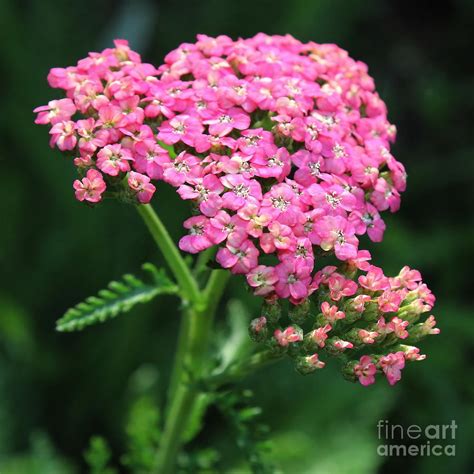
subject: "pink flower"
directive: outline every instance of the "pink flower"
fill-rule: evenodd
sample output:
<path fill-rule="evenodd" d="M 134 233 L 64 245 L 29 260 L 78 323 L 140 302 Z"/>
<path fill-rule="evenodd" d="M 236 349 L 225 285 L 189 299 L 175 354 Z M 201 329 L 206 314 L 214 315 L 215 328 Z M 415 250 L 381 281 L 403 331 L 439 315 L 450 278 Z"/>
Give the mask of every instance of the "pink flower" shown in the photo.
<path fill-rule="evenodd" d="M 102 195 L 106 188 L 106 184 L 102 177 L 102 175 L 98 170 L 90 169 L 82 180 L 75 180 L 73 184 L 75 191 L 76 200 L 83 201 L 85 200 L 94 203 L 98 203 L 101 199 Z"/>
<path fill-rule="evenodd" d="M 294 263 L 285 263 L 285 262 L 276 266 L 275 269 L 278 279 L 276 283 L 275 288 L 277 295 L 282 298 L 287 298 L 290 296 L 295 300 L 299 300 L 305 298 L 308 294 L 308 288 L 311 280 L 310 269 L 304 266 L 298 266 Z"/>
<path fill-rule="evenodd" d="M 382 312 L 395 312 L 399 309 L 402 299 L 400 293 L 389 290 L 385 290 L 378 298 L 378 306 Z"/>
<path fill-rule="evenodd" d="M 211 226 L 209 230 L 209 233 L 214 243 L 218 244 L 224 241 L 233 234 L 240 236 L 245 235 L 246 226 L 245 222 L 236 215 L 231 217 L 226 211 L 220 210 L 215 216 L 210 219 Z"/>
<path fill-rule="evenodd" d="M 352 300 L 350 304 L 352 309 L 359 313 L 363 313 L 365 309 L 365 305 L 371 300 L 371 296 L 362 294 L 357 296 Z"/>
<path fill-rule="evenodd" d="M 421 279 L 421 275 L 419 271 L 410 269 L 408 266 L 404 266 L 401 270 L 398 276 L 391 280 L 392 287 L 397 288 L 401 286 L 410 290 L 415 290 L 418 286 Z"/>
<path fill-rule="evenodd" d="M 183 185 L 178 188 L 178 193 L 182 199 L 192 199 L 198 201 L 200 210 L 205 216 L 214 217 L 222 206 L 222 199 L 219 194 L 223 191 L 224 187 L 218 178 L 214 175 L 210 174 L 205 176 L 204 178 L 198 178 L 187 181 L 194 186 Z"/>
<path fill-rule="evenodd" d="M 181 238 L 179 242 L 179 248 L 184 251 L 191 253 L 197 253 L 207 248 L 211 247 L 213 243 L 209 235 L 209 228 L 210 226 L 209 219 L 203 216 L 197 216 L 187 219 L 184 223 L 184 227 L 189 230 L 189 234 Z"/>
<path fill-rule="evenodd" d="M 133 171 L 130 171 L 128 178 L 128 185 L 131 190 L 135 192 L 139 202 L 143 204 L 148 203 L 151 199 L 156 189 L 154 185 L 150 183 L 150 179 L 149 177 Z"/>
<path fill-rule="evenodd" d="M 273 221 L 268 227 L 269 233 L 262 234 L 260 238 L 260 245 L 265 253 L 273 253 L 276 249 L 281 250 L 294 250 L 296 246 L 296 239 L 290 227 L 281 224 L 277 221 Z"/>
<path fill-rule="evenodd" d="M 222 204 L 225 208 L 236 211 L 249 203 L 256 203 L 261 200 L 262 196 L 261 187 L 258 181 L 248 179 L 239 174 L 231 174 L 221 178 L 222 184 L 231 191 L 224 193 L 222 197 L 224 202 Z"/>
<path fill-rule="evenodd" d="M 440 329 L 435 327 L 436 323 L 435 317 L 432 315 L 426 319 L 422 326 L 422 330 L 425 335 L 436 335 L 440 333 Z"/>
<path fill-rule="evenodd" d="M 346 350 L 346 349 L 350 349 L 354 347 L 353 344 L 347 341 L 345 341 L 341 339 L 338 339 L 333 342 L 333 347 L 342 352 Z"/>
<path fill-rule="evenodd" d="M 319 244 L 323 250 L 327 251 L 334 249 L 336 256 L 341 260 L 354 259 L 357 255 L 357 251 L 358 241 L 354 234 L 354 230 L 347 220 L 341 216 L 326 216 L 317 224 L 316 231 L 319 238 L 315 243 L 319 243 Z"/>
<path fill-rule="evenodd" d="M 356 202 L 356 198 L 349 192 L 341 186 L 336 184 L 330 185 L 323 183 L 321 185 L 317 184 L 313 184 L 307 188 L 303 196 L 307 202 L 311 203 L 316 208 L 323 208 L 328 214 L 345 216 L 346 212 L 354 209 Z"/>
<path fill-rule="evenodd" d="M 366 275 L 361 275 L 358 279 L 359 284 L 364 288 L 373 291 L 387 290 L 391 287 L 388 278 L 385 276 L 380 268 L 374 266 L 370 266 L 369 270 Z"/>
<path fill-rule="evenodd" d="M 230 268 L 233 274 L 245 274 L 247 273 L 258 265 L 258 250 L 250 240 L 246 238 L 245 234 L 236 234 L 227 239 L 226 247 L 220 248 L 216 256 L 216 259 L 223 268 Z"/>
<path fill-rule="evenodd" d="M 76 126 L 75 122 L 71 121 L 61 121 L 54 124 L 50 131 L 51 138 L 50 143 L 51 148 L 56 145 L 61 151 L 72 150 L 75 148 L 77 141 L 77 137 L 75 133 Z"/>
<path fill-rule="evenodd" d="M 327 321 L 333 324 L 339 319 L 343 319 L 345 318 L 345 314 L 343 311 L 339 311 L 338 307 L 336 305 L 332 305 L 332 306 L 327 302 L 326 301 L 321 304 L 321 310 L 324 317 Z"/>
<path fill-rule="evenodd" d="M 420 361 L 426 359 L 426 355 L 422 354 L 420 354 L 420 349 L 416 347 L 412 346 L 401 346 L 402 349 L 404 353 L 405 359 L 405 360 L 412 361 Z"/>
<path fill-rule="evenodd" d="M 36 124 L 46 124 L 50 123 L 54 125 L 56 123 L 64 121 L 69 121 L 72 116 L 76 112 L 76 108 L 73 101 L 67 98 L 68 99 L 53 100 L 49 102 L 47 106 L 43 106 L 35 108 L 33 112 L 38 114 L 38 115 L 35 121 Z"/>
<path fill-rule="evenodd" d="M 107 145 L 98 152 L 96 165 L 102 172 L 111 176 L 116 176 L 121 172 L 126 172 L 130 170 L 130 166 L 129 162 L 133 159 L 131 156 L 129 151 L 123 148 L 118 144 L 114 145 Z"/>
<path fill-rule="evenodd" d="M 398 338 L 403 339 L 407 338 L 409 334 L 406 328 L 409 324 L 409 321 L 405 321 L 397 317 L 394 317 L 389 324 L 394 333 Z"/>
<path fill-rule="evenodd" d="M 328 337 L 327 333 L 332 329 L 332 327 L 329 323 L 325 325 L 316 329 L 309 333 L 309 338 L 318 346 L 322 348 L 325 346 L 325 342 Z"/>
<path fill-rule="evenodd" d="M 290 344 L 297 342 L 302 341 L 303 338 L 301 329 L 290 326 L 284 330 L 276 329 L 274 332 L 274 336 L 278 344 L 282 347 L 286 347 Z"/>
<path fill-rule="evenodd" d="M 363 386 L 367 386 L 372 384 L 375 382 L 376 366 L 372 361 L 371 356 L 365 355 L 360 358 L 359 363 L 354 366 L 354 374 L 358 377 L 359 381 Z"/>
<path fill-rule="evenodd" d="M 355 294 L 357 290 L 357 284 L 351 280 L 345 278 L 341 275 L 336 273 L 330 276 L 327 281 L 330 291 L 330 295 L 331 299 L 335 301 L 339 301 L 342 297 L 347 296 L 351 296 Z"/>
<path fill-rule="evenodd" d="M 278 280 L 274 267 L 268 267 L 263 265 L 259 265 L 251 270 L 246 276 L 248 284 L 253 288 L 255 288 L 254 293 L 260 296 L 264 296 L 270 293 L 275 289 L 274 285 Z"/>
<path fill-rule="evenodd" d="M 108 143 L 109 134 L 107 131 L 96 126 L 96 121 L 92 118 L 82 120 L 78 120 L 76 123 L 76 128 L 79 139 L 78 146 L 81 154 L 91 154 L 95 152 L 98 147 L 103 147 Z"/>
<path fill-rule="evenodd" d="M 305 363 L 311 367 L 312 368 L 317 369 L 321 369 L 325 367 L 325 362 L 319 360 L 319 356 L 318 353 L 315 353 L 309 356 L 305 356 Z"/>
<path fill-rule="evenodd" d="M 229 134 L 233 129 L 240 130 L 244 130 L 248 128 L 250 124 L 250 116 L 242 112 L 237 108 L 231 108 L 216 114 L 216 118 L 204 121 L 203 123 L 209 126 L 209 132 L 211 135 L 224 136 Z"/>
<path fill-rule="evenodd" d="M 390 385 L 396 384 L 401 378 L 401 371 L 405 366 L 405 358 L 403 352 L 399 351 L 399 352 L 389 354 L 380 358 L 378 364 L 385 374 Z"/>
<path fill-rule="evenodd" d="M 159 128 L 158 139 L 169 145 L 172 145 L 180 141 L 181 141 L 190 146 L 193 146 L 196 136 L 200 134 L 205 129 L 197 118 L 187 115 L 179 115 L 168 121 L 165 121 Z"/>
<path fill-rule="evenodd" d="M 375 340 L 379 335 L 379 333 L 375 331 L 369 331 L 362 329 L 358 331 L 358 335 L 362 343 L 367 344 L 372 344 L 376 341 Z"/>
<path fill-rule="evenodd" d="M 163 164 L 164 173 L 163 171 L 164 180 L 172 185 L 177 187 L 183 184 L 188 180 L 200 177 L 202 170 L 199 164 L 200 162 L 198 158 L 185 152 L 182 152 L 172 161 Z"/>

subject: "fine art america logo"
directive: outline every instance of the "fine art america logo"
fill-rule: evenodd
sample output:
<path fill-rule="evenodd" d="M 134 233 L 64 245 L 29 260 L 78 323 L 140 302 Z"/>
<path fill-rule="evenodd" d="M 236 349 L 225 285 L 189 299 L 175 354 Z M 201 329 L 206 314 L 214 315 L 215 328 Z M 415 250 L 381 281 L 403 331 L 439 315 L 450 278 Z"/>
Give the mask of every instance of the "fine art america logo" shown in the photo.
<path fill-rule="evenodd" d="M 381 441 L 377 448 L 378 455 L 390 457 L 423 456 L 455 456 L 455 446 L 456 430 L 458 427 L 454 419 L 448 424 L 432 424 L 424 426 L 414 424 L 407 426 L 396 424 L 392 424 L 385 420 L 379 420 L 377 424 L 378 438 Z"/>

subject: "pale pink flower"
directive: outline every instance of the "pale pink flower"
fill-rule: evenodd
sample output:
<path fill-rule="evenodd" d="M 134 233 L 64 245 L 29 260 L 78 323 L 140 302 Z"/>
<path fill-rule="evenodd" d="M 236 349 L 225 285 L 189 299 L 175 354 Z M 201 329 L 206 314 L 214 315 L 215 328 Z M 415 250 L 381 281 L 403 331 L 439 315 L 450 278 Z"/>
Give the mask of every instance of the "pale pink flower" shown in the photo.
<path fill-rule="evenodd" d="M 96 165 L 102 172 L 111 176 L 116 176 L 121 172 L 126 172 L 130 170 L 130 166 L 129 162 L 133 159 L 129 151 L 129 150 L 123 148 L 118 144 L 114 145 L 107 145 L 98 152 Z"/>
<path fill-rule="evenodd" d="M 216 259 L 223 268 L 230 268 L 233 274 L 245 274 L 247 273 L 258 265 L 258 259 L 259 251 L 252 242 L 245 237 L 245 235 L 234 234 L 227 239 L 226 247 L 220 248 L 216 256 Z"/>
<path fill-rule="evenodd" d="M 328 277 L 327 281 L 330 291 L 330 295 L 331 299 L 335 301 L 339 301 L 342 297 L 347 296 L 351 296 L 355 294 L 357 290 L 357 285 L 354 281 L 347 279 L 343 276 L 337 273 L 335 273 Z"/>
<path fill-rule="evenodd" d="M 403 320 L 397 317 L 394 317 L 389 324 L 391 327 L 394 333 L 398 338 L 403 339 L 408 338 L 409 334 L 406 328 L 409 324 L 409 321 Z"/>
<path fill-rule="evenodd" d="M 204 124 L 209 125 L 209 132 L 211 135 L 222 136 L 228 135 L 233 130 L 244 130 L 248 128 L 250 124 L 250 116 L 237 108 L 231 108 L 216 114 L 216 118 L 210 119 L 203 122 Z"/>
<path fill-rule="evenodd" d="M 359 381 L 363 386 L 367 386 L 373 384 L 375 381 L 375 376 L 377 369 L 370 356 L 365 355 L 360 358 L 359 363 L 355 365 L 354 370 L 354 374 L 358 377 Z"/>
<path fill-rule="evenodd" d="M 275 269 L 278 279 L 276 283 L 275 288 L 277 295 L 282 298 L 287 298 L 291 296 L 294 300 L 299 300 L 305 298 L 308 294 L 308 288 L 311 280 L 310 269 L 305 266 L 298 266 L 294 263 L 284 262 L 276 266 Z"/>
<path fill-rule="evenodd" d="M 390 385 L 396 384 L 401 378 L 401 371 L 405 366 L 405 360 L 404 353 L 401 351 L 389 354 L 380 358 L 378 364 L 385 374 Z"/>
<path fill-rule="evenodd" d="M 405 360 L 412 361 L 420 361 L 426 359 L 426 355 L 420 353 L 420 349 L 418 347 L 410 346 L 400 346 L 404 353 L 405 359 Z"/>
<path fill-rule="evenodd" d="M 154 185 L 150 181 L 149 177 L 133 171 L 130 171 L 128 178 L 128 185 L 130 189 L 136 193 L 137 198 L 140 203 L 144 204 L 149 203 L 156 189 Z"/>
<path fill-rule="evenodd" d="M 76 108 L 73 101 L 67 98 L 66 99 L 54 100 L 50 101 L 47 106 L 42 106 L 35 108 L 33 112 L 38 114 L 38 115 L 35 121 L 36 124 L 53 124 L 64 121 L 69 121 L 76 111 Z"/>
<path fill-rule="evenodd" d="M 305 356 L 305 363 L 311 367 L 315 369 L 320 369 L 324 368 L 326 364 L 323 361 L 319 360 L 319 356 L 318 353 L 315 353 L 309 356 Z"/>
<path fill-rule="evenodd" d="M 426 319 L 422 326 L 422 330 L 425 335 L 436 335 L 440 333 L 441 331 L 440 329 L 435 327 L 436 326 L 436 322 L 435 317 L 432 315 Z"/>
<path fill-rule="evenodd" d="M 351 342 L 340 339 L 338 339 L 333 342 L 333 347 L 342 352 L 346 350 L 346 349 L 350 349 L 354 347 L 352 343 Z"/>
<path fill-rule="evenodd" d="M 325 325 L 320 327 L 314 330 L 309 333 L 309 338 L 318 346 L 322 348 L 325 346 L 325 342 L 328 337 L 327 332 L 331 331 L 332 327 L 329 323 Z"/>
<path fill-rule="evenodd" d="M 77 141 L 76 131 L 76 126 L 75 122 L 71 121 L 61 121 L 54 124 L 50 131 L 51 138 L 50 142 L 50 146 L 53 147 L 56 145 L 61 151 L 72 150 L 75 148 Z"/>
<path fill-rule="evenodd" d="M 401 294 L 395 291 L 385 290 L 378 298 L 378 305 L 381 311 L 385 313 L 388 312 L 395 312 L 399 309 L 402 299 Z"/>
<path fill-rule="evenodd" d="M 270 293 L 275 289 L 274 285 L 278 280 L 278 278 L 274 268 L 262 265 L 259 265 L 251 270 L 246 276 L 247 281 L 250 286 L 255 289 L 253 293 L 260 296 L 264 296 Z"/>
<path fill-rule="evenodd" d="M 294 326 L 290 326 L 283 330 L 277 328 L 274 332 L 274 336 L 278 344 L 282 347 L 286 347 L 290 344 L 302 341 L 303 338 L 301 329 L 292 327 Z"/>
<path fill-rule="evenodd" d="M 180 141 L 181 141 L 190 146 L 193 146 L 196 136 L 200 134 L 205 129 L 197 118 L 185 114 L 183 115 L 175 116 L 170 120 L 163 123 L 159 128 L 158 139 L 169 145 L 172 145 Z"/>
<path fill-rule="evenodd" d="M 375 331 L 370 331 L 363 329 L 358 330 L 358 335 L 361 341 L 365 344 L 372 344 L 376 341 L 375 340 L 379 335 L 379 333 Z"/>
<path fill-rule="evenodd" d="M 94 203 L 100 202 L 103 193 L 106 189 L 106 184 L 100 172 L 93 169 L 87 170 L 86 176 L 81 180 L 74 180 L 73 186 L 75 190 L 75 195 L 80 202 L 85 200 Z"/>
<path fill-rule="evenodd" d="M 358 281 L 361 286 L 371 291 L 389 290 L 390 286 L 389 279 L 384 275 L 381 269 L 372 265 L 368 270 L 367 274 L 359 276 Z"/>
<path fill-rule="evenodd" d="M 371 300 L 371 296 L 362 294 L 357 296 L 352 300 L 350 304 L 352 309 L 359 313 L 363 313 L 365 309 L 366 303 L 367 303 Z"/>
<path fill-rule="evenodd" d="M 179 248 L 184 251 L 194 254 L 212 246 L 213 244 L 209 234 L 209 228 L 210 226 L 209 219 L 203 216 L 196 216 L 188 219 L 183 224 L 185 228 L 189 230 L 189 234 L 181 238 L 179 242 Z"/>
<path fill-rule="evenodd" d="M 345 318 L 345 314 L 344 312 L 339 310 L 339 308 L 335 305 L 331 305 L 327 302 L 326 301 L 321 304 L 321 311 L 325 319 L 329 322 L 333 324 L 338 320 L 340 319 L 344 319 Z"/>
<path fill-rule="evenodd" d="M 317 224 L 316 231 L 319 238 L 315 243 L 319 243 L 319 244 L 323 250 L 328 251 L 334 249 L 336 256 L 341 260 L 354 259 L 357 255 L 358 241 L 354 234 L 354 229 L 346 219 L 341 216 L 326 216 Z"/>

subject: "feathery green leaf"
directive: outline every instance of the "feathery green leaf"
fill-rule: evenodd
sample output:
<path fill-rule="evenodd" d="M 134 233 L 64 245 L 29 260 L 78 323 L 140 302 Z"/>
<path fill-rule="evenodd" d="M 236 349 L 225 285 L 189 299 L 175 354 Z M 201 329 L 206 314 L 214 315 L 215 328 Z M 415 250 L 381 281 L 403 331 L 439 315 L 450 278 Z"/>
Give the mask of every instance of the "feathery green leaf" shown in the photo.
<path fill-rule="evenodd" d="M 141 267 L 151 275 L 151 282 L 145 282 L 130 274 L 124 275 L 121 281 L 111 281 L 107 288 L 99 291 L 97 296 L 90 297 L 67 311 L 62 318 L 57 321 L 56 327 L 58 331 L 67 332 L 78 330 L 90 325 L 105 321 L 129 310 L 138 303 L 145 303 L 161 294 L 178 294 L 178 287 L 169 279 L 164 270 L 158 270 L 152 263 L 146 263 Z"/>

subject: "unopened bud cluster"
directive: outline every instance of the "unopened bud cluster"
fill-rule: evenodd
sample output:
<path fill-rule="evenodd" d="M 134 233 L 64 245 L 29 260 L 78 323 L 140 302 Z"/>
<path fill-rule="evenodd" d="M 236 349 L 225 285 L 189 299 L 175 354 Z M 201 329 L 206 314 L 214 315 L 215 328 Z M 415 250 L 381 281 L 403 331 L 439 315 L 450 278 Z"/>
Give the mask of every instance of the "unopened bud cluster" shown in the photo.
<path fill-rule="evenodd" d="M 315 280 L 318 290 L 298 306 L 289 303 L 288 311 L 281 300 L 265 301 L 260 317 L 253 320 L 250 325 L 250 334 L 255 341 L 264 343 L 278 353 L 287 353 L 295 362 L 296 369 L 303 375 L 325 367 L 324 360 L 331 356 L 342 360 L 342 374 L 350 380 L 358 380 L 364 386 L 374 383 L 377 373 L 383 373 L 391 386 L 399 381 L 406 361 L 418 361 L 426 358 L 415 345 L 425 336 L 439 333 L 433 316 L 424 317 L 433 307 L 435 299 L 430 290 L 421 281 L 421 274 L 405 266 L 395 278 L 387 278 L 381 269 L 364 261 L 354 261 L 340 267 L 328 266 L 316 273 Z"/>

